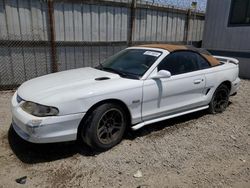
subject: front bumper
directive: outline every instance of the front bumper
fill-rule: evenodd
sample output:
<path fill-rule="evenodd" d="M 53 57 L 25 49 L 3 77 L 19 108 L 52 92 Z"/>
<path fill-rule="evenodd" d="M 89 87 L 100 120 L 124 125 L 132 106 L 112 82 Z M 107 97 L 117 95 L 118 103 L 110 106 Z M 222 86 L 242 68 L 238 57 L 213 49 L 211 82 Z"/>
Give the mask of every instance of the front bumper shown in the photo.
<path fill-rule="evenodd" d="M 13 97 L 11 102 L 12 118 L 12 125 L 16 133 L 22 138 L 27 141 L 35 143 L 50 143 L 67 141 L 76 140 L 77 138 L 77 132 L 79 124 L 85 113 L 80 113 L 60 116 L 37 117 L 23 111 L 19 104 L 23 103 L 18 103 L 16 99 L 16 92 Z"/>

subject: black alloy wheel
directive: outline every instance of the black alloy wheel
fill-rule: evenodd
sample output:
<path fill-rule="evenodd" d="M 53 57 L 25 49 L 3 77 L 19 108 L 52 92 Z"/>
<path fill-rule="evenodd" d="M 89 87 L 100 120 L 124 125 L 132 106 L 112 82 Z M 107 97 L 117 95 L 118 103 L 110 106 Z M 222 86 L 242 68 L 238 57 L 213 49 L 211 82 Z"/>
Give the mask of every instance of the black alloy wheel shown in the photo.
<path fill-rule="evenodd" d="M 209 109 L 210 113 L 214 114 L 217 113 L 222 113 L 227 108 L 229 101 L 229 92 L 230 92 L 227 86 L 223 84 L 224 85 L 221 85 L 217 88 L 209 105 Z"/>
<path fill-rule="evenodd" d="M 116 145 L 122 140 L 127 124 L 127 117 L 124 109 L 117 104 L 110 103 L 106 103 L 99 106 L 90 114 L 89 115 L 84 123 L 84 127 L 81 131 L 82 138 L 84 142 L 96 151 L 104 151 L 109 149 Z"/>
<path fill-rule="evenodd" d="M 102 116 L 98 123 L 97 130 L 97 136 L 101 143 L 105 144 L 109 144 L 113 142 L 118 138 L 121 133 L 124 123 L 124 118 L 122 113 L 119 109 L 115 108 L 113 108 L 111 109 L 106 111 Z"/>

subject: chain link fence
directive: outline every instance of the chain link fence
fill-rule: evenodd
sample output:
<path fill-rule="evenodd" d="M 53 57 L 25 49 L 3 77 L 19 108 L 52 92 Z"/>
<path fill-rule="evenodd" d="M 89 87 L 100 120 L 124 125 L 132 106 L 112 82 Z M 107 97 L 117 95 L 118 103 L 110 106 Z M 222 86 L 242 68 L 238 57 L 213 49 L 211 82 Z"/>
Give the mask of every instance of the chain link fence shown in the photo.
<path fill-rule="evenodd" d="M 17 87 L 26 80 L 54 72 L 76 68 L 96 65 L 115 53 L 129 46 L 146 43 L 185 43 L 198 42 L 202 39 L 202 35 L 204 23 L 204 13 L 200 12 L 191 12 L 187 9 L 175 8 L 171 6 L 161 5 L 146 1 L 126 0 L 115 1 L 109 0 L 93 1 L 81 0 L 0 0 L 0 90 L 13 89 Z"/>

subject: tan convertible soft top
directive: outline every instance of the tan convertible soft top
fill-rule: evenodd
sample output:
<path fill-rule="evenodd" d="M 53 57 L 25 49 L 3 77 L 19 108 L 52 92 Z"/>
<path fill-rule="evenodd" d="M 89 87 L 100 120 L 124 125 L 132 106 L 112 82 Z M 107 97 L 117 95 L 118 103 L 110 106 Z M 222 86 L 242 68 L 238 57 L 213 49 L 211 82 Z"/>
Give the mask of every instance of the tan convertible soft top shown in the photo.
<path fill-rule="evenodd" d="M 156 48 L 164 49 L 170 52 L 172 52 L 180 50 L 189 50 L 197 52 L 203 56 L 210 64 L 211 66 L 215 66 L 221 64 L 217 59 L 213 57 L 210 53 L 203 49 L 196 48 L 192 46 L 181 45 L 165 44 L 148 44 L 144 45 L 139 45 L 139 47 L 143 47 Z"/>

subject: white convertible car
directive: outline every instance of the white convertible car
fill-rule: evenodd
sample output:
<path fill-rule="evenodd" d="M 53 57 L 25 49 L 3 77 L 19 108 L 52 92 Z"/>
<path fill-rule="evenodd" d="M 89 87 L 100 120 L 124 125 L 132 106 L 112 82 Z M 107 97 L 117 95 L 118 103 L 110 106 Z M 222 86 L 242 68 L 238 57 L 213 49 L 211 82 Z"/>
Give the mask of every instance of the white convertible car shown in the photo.
<path fill-rule="evenodd" d="M 152 44 L 128 48 L 114 55 L 95 68 L 87 67 L 50 74 L 30 80 L 22 84 L 12 98 L 12 114 L 13 118 L 12 125 L 17 134 L 25 140 L 35 143 L 48 143 L 75 140 L 79 138 L 95 150 L 101 151 L 109 149 L 121 141 L 126 128 L 130 127 L 135 130 L 152 123 L 206 109 L 211 113 L 219 113 L 224 111 L 228 105 L 229 96 L 236 94 L 239 87 L 240 80 L 238 76 L 238 60 L 231 58 L 210 55 L 207 51 L 179 45 L 157 44 Z"/>

